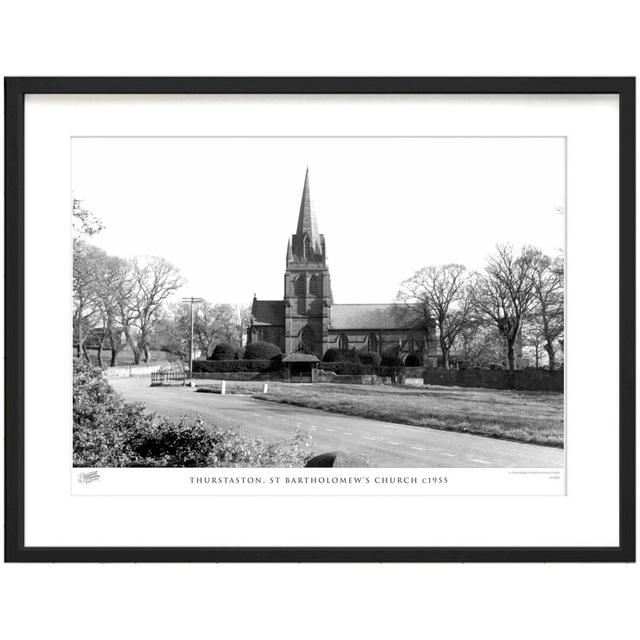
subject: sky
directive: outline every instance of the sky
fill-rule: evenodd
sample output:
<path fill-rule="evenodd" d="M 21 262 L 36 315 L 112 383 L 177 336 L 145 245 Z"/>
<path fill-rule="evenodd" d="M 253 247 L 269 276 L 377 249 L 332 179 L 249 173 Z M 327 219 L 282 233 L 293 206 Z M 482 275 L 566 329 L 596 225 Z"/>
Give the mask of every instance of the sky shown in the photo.
<path fill-rule="evenodd" d="M 324 234 L 335 303 L 392 302 L 400 283 L 422 267 L 455 262 L 480 271 L 497 243 L 531 244 L 554 256 L 564 247 L 565 201 L 565 150 L 563 138 L 462 138 L 240 137 L 154 138 L 86 137 L 72 140 L 72 195 L 103 222 L 105 229 L 90 240 L 110 253 L 123 257 L 159 255 L 173 263 L 189 283 L 177 295 L 203 297 L 215 303 L 250 304 L 254 293 L 261 299 L 282 299 L 287 239 L 295 232 L 305 172 L 309 166 L 311 195 L 320 233 Z"/>

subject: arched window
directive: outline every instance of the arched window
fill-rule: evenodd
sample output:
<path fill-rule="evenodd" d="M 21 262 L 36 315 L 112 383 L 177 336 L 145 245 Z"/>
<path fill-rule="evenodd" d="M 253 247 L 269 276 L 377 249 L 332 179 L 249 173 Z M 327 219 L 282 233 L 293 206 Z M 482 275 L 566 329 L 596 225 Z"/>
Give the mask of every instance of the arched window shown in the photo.
<path fill-rule="evenodd" d="M 310 295 L 318 296 L 322 295 L 322 280 L 321 276 L 316 274 L 311 277 L 309 283 L 309 291 Z"/>
<path fill-rule="evenodd" d="M 308 235 L 305 235 L 304 240 L 304 256 L 305 260 L 309 260 L 311 258 L 312 254 L 311 245 L 311 241 Z"/>
<path fill-rule="evenodd" d="M 349 349 L 349 342 L 348 338 L 345 334 L 341 334 L 338 339 L 338 349 L 343 350 L 345 351 Z"/>
<path fill-rule="evenodd" d="M 303 274 L 297 277 L 294 281 L 294 294 L 300 296 L 304 296 L 306 293 L 306 276 Z"/>
<path fill-rule="evenodd" d="M 315 349 L 315 335 L 313 329 L 309 325 L 305 325 L 300 332 L 299 337 L 299 341 L 301 348 L 300 350 L 306 351 L 310 353 L 314 353 Z"/>
<path fill-rule="evenodd" d="M 368 335 L 367 340 L 367 351 L 372 352 L 378 352 L 378 340 L 377 336 L 373 333 L 372 333 Z"/>

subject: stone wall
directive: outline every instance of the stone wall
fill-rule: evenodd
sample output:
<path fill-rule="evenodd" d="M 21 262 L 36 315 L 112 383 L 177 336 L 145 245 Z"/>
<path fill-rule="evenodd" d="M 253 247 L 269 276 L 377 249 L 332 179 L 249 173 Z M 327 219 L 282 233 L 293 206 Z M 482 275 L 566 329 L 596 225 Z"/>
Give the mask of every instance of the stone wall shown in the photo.
<path fill-rule="evenodd" d="M 317 383 L 334 383 L 357 384 L 376 384 L 377 375 L 339 375 L 332 371 L 325 371 L 321 369 L 312 369 L 312 382 Z"/>
<path fill-rule="evenodd" d="M 404 379 L 403 384 L 408 386 L 412 386 L 421 387 L 425 384 L 422 378 L 410 378 L 408 377 Z"/>
<path fill-rule="evenodd" d="M 424 384 L 436 385 L 517 390 L 548 391 L 564 392 L 564 371 L 532 370 L 518 370 L 514 371 L 474 369 L 466 370 L 426 369 L 424 373 Z"/>
<path fill-rule="evenodd" d="M 104 372 L 104 377 L 133 377 L 149 375 L 158 371 L 163 367 L 168 367 L 170 363 L 164 362 L 152 365 L 119 365 L 115 367 L 107 367 Z"/>

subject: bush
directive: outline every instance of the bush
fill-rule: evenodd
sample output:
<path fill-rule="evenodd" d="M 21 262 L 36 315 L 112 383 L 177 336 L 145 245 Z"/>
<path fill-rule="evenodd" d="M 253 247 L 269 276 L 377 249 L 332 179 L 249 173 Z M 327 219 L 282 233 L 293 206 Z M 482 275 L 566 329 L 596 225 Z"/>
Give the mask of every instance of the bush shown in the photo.
<path fill-rule="evenodd" d="M 381 360 L 381 365 L 384 367 L 399 367 L 403 366 L 403 362 L 399 356 L 398 348 L 393 347 L 388 349 L 383 352 Z"/>
<path fill-rule="evenodd" d="M 358 355 L 360 362 L 364 365 L 368 365 L 374 367 L 380 366 L 382 358 L 378 353 L 374 352 L 360 352 Z"/>
<path fill-rule="evenodd" d="M 275 371 L 279 370 L 282 366 L 278 358 L 271 360 L 193 360 L 193 373 L 216 373 L 239 372 L 254 372 Z"/>
<path fill-rule="evenodd" d="M 323 357 L 323 362 L 348 362 L 355 363 L 359 362 L 358 355 L 355 350 L 343 350 L 335 348 L 329 348 L 325 353 Z"/>
<path fill-rule="evenodd" d="M 178 424 L 164 417 L 158 418 L 146 412 L 142 404 L 126 403 L 102 377 L 102 370 L 89 365 L 74 363 L 73 444 L 73 462 L 76 467 L 302 467 L 313 454 L 309 447 L 311 438 L 299 432 L 291 438 L 272 442 L 249 438 L 232 430 L 225 430 L 197 419 L 183 418 Z"/>
<path fill-rule="evenodd" d="M 218 343 L 214 348 L 209 358 L 209 359 L 214 361 L 225 360 L 232 360 L 237 359 L 238 355 L 238 350 L 236 346 L 230 343 Z"/>
<path fill-rule="evenodd" d="M 280 359 L 281 355 L 281 350 L 277 345 L 267 342 L 255 342 L 247 345 L 244 352 L 244 360 L 267 360 Z"/>

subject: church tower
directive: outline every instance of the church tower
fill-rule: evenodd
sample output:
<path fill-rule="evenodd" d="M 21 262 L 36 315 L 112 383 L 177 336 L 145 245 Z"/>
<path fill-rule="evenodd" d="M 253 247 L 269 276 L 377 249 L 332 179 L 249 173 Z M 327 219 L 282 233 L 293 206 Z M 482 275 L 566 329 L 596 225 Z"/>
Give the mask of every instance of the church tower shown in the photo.
<path fill-rule="evenodd" d="M 286 270 L 284 278 L 285 353 L 301 352 L 316 355 L 320 360 L 328 347 L 328 330 L 332 298 L 329 271 L 326 259 L 325 239 L 318 231 L 317 221 L 311 200 L 309 180 L 309 171 L 307 167 L 302 195 L 296 232 L 288 242 L 286 260 Z"/>

